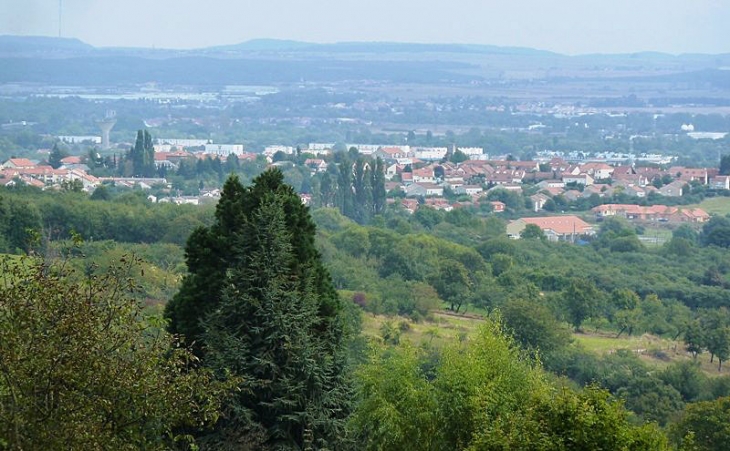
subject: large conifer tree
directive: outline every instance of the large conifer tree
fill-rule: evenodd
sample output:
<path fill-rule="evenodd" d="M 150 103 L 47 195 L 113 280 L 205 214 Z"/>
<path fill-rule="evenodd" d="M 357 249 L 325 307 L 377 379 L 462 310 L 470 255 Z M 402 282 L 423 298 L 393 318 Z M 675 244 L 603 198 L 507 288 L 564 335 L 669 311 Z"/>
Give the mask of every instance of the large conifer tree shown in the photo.
<path fill-rule="evenodd" d="M 245 381 L 238 396 L 230 402 L 228 417 L 220 422 L 220 430 L 214 440 L 233 441 L 259 433 L 266 444 L 276 448 L 297 449 L 310 445 L 315 449 L 323 448 L 336 449 L 348 412 L 349 388 L 345 372 L 344 330 L 339 299 L 328 273 L 322 265 L 314 243 L 315 227 L 306 208 L 292 188 L 283 182 L 283 175 L 277 168 L 265 172 L 254 180 L 253 185 L 244 188 L 235 176 L 228 179 L 217 207 L 215 223 L 211 227 L 197 229 L 188 240 L 186 255 L 189 271 L 180 291 L 168 305 L 166 311 L 172 332 L 184 334 L 190 343 L 194 341 L 204 364 L 218 371 L 224 378 L 227 373 L 242 376 Z"/>

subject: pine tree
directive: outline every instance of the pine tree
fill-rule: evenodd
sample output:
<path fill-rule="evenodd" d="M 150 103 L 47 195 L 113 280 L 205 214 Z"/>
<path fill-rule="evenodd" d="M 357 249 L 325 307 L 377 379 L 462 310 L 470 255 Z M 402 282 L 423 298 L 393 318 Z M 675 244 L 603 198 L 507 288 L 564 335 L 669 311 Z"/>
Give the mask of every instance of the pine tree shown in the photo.
<path fill-rule="evenodd" d="M 294 190 L 283 182 L 283 174 L 277 169 L 266 171 L 256 178 L 251 186 L 244 188 L 234 175 L 226 181 L 212 227 L 197 229 L 188 240 L 186 251 L 189 274 L 184 280 L 180 291 L 168 305 L 166 311 L 171 331 L 184 334 L 189 342 L 194 342 L 204 365 L 211 367 L 223 377 L 230 372 L 246 380 L 239 394 L 229 405 L 229 413 L 213 441 L 234 439 L 239 434 L 250 435 L 262 434 L 267 445 L 287 449 L 301 449 L 311 436 L 315 448 L 334 447 L 341 436 L 349 409 L 349 389 L 344 348 L 345 330 L 342 320 L 340 301 L 314 243 L 315 227 L 307 210 Z"/>
<path fill-rule="evenodd" d="M 49 165 L 55 169 L 58 169 L 62 164 L 61 160 L 67 156 L 66 152 L 62 151 L 58 144 L 59 143 L 54 143 L 54 144 L 50 153 L 48 161 Z"/>

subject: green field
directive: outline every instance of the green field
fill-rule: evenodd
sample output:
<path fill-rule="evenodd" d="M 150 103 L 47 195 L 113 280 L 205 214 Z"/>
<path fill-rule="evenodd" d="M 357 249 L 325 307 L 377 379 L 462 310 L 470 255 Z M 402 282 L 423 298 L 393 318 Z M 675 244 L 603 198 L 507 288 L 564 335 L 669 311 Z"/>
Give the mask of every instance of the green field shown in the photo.
<path fill-rule="evenodd" d="M 694 206 L 704 209 L 707 213 L 721 215 L 725 215 L 730 214 L 730 197 L 715 197 L 711 198 L 708 198 L 699 204 Z"/>
<path fill-rule="evenodd" d="M 471 315 L 465 316 L 440 311 L 432 313 L 432 320 L 416 323 L 406 318 L 367 314 L 363 314 L 363 334 L 370 339 L 381 340 L 381 328 L 385 322 L 390 322 L 392 327 L 401 328 L 400 342 L 408 342 L 416 346 L 425 344 L 440 346 L 458 340 L 466 339 L 475 332 L 483 320 Z M 684 344 L 679 340 L 672 340 L 648 334 L 629 336 L 623 335 L 617 338 L 614 331 L 589 331 L 573 334 L 574 342 L 586 350 L 602 355 L 612 354 L 619 350 L 627 350 L 635 353 L 646 363 L 658 369 L 662 369 L 672 363 L 690 360 L 691 356 L 684 350 Z M 718 373 L 717 362 L 711 363 L 709 354 L 703 353 L 698 358 L 703 372 L 709 376 L 719 376 L 727 373 Z"/>

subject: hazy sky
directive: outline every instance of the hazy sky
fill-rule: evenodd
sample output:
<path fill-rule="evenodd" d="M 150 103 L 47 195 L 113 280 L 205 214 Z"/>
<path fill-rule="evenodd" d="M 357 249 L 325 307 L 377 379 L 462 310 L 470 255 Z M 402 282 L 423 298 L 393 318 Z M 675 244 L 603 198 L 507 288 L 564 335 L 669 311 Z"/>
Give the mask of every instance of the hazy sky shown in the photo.
<path fill-rule="evenodd" d="M 600 52 L 605 53 L 645 51 L 722 53 L 730 52 L 730 1 L 723 0 L 361 0 L 63 0 L 62 36 L 78 38 L 95 46 L 117 46 L 189 48 L 236 43 L 257 38 L 293 39 L 313 42 L 368 41 L 467 43 L 533 47 L 571 54 Z M 0 34 L 15 34 L 57 36 L 59 0 L 0 0 Z"/>

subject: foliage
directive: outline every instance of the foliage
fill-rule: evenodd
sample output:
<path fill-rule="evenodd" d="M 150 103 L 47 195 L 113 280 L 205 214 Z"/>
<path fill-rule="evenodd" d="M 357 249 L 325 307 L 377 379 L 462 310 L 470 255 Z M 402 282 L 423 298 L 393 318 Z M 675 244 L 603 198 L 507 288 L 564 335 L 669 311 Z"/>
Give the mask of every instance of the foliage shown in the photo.
<path fill-rule="evenodd" d="M 675 442 L 682 443 L 690 433 L 693 438 L 692 443 L 697 451 L 718 451 L 725 450 L 730 442 L 730 398 L 726 397 L 712 401 L 700 402 L 687 405 L 678 422 L 672 426 L 671 432 Z"/>
<path fill-rule="evenodd" d="M 128 294 L 134 287 L 128 284 L 128 276 L 138 263 L 133 259 L 123 260 L 102 275 L 85 278 L 73 273 L 62 263 L 48 265 L 29 259 L 12 264 L 7 261 L 3 263 L 0 291 L 0 387 L 0 442 L 12 449 L 168 449 L 176 441 L 189 439 L 174 432 L 181 427 L 202 427 L 215 423 L 226 386 L 213 382 L 207 370 L 192 369 L 197 360 L 176 339 L 165 332 L 159 319 L 144 316 L 140 306 Z"/>
<path fill-rule="evenodd" d="M 434 371 L 424 370 L 426 357 L 420 350 L 407 346 L 386 350 L 376 348 L 369 363 L 359 370 L 359 392 L 362 399 L 353 418 L 352 425 L 365 449 L 382 450 L 535 450 L 582 450 L 587 449 L 668 450 L 668 443 L 662 433 L 653 425 L 634 427 L 625 408 L 604 391 L 592 387 L 578 394 L 566 388 L 556 389 L 550 386 L 541 370 L 520 358 L 519 352 L 503 334 L 497 324 L 488 322 L 472 341 L 447 347 L 438 358 Z"/>
<path fill-rule="evenodd" d="M 501 317 L 507 330 L 510 331 L 516 342 L 526 349 L 549 355 L 553 352 L 569 344 L 571 339 L 569 333 L 556 319 L 550 310 L 543 305 L 521 300 L 510 300 L 500 308 Z"/>
<path fill-rule="evenodd" d="M 239 393 L 227 405 L 229 415 L 214 434 L 205 439 L 216 446 L 233 446 L 239 433 L 249 436 L 262 435 L 264 445 L 276 448 L 295 449 L 312 446 L 318 449 L 339 446 L 343 439 L 342 428 L 349 411 L 349 401 L 345 341 L 347 334 L 339 298 L 314 246 L 314 226 L 306 208 L 292 188 L 283 183 L 283 174 L 277 170 L 269 170 L 257 177 L 252 185 L 244 188 L 235 177 L 229 177 L 216 210 L 216 222 L 209 228 L 199 228 L 190 237 L 186 250 L 189 272 L 180 291 L 168 305 L 166 313 L 171 319 L 171 329 L 185 334 L 188 339 L 197 341 L 205 364 L 226 380 L 228 372 L 243 379 Z"/>

